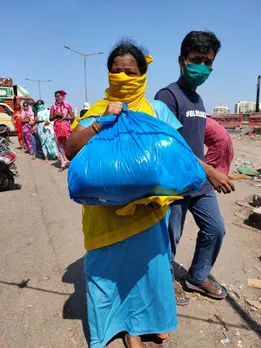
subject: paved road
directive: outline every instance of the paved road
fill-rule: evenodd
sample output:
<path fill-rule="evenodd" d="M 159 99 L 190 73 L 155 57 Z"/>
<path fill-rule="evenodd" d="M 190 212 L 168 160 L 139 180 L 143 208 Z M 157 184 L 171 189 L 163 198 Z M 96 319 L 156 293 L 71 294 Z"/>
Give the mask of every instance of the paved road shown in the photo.
<path fill-rule="evenodd" d="M 80 320 L 63 320 L 67 318 L 82 319 L 84 312 L 84 293 L 83 280 L 81 276 L 82 258 L 84 254 L 80 222 L 81 207 L 69 201 L 66 180 L 66 172 L 58 173 L 52 162 L 46 164 L 41 160 L 32 161 L 30 157 L 17 151 L 19 155 L 17 164 L 21 174 L 17 181 L 22 186 L 21 190 L 15 190 L 0 194 L 1 231 L 0 236 L 1 262 L 0 277 L 2 313 L 0 321 L 1 347 L 8 348 L 22 347 L 20 348 L 79 347 L 84 347 L 85 343 Z M 19 288 L 16 284 L 29 279 L 27 288 Z M 73 294 L 75 285 L 80 290 L 76 300 Z M 70 311 L 70 303 L 74 309 Z"/>
<path fill-rule="evenodd" d="M 0 304 L 1 308 L 0 327 L 0 348 L 69 348 L 73 347 L 82 348 L 86 347 L 85 335 L 87 335 L 85 316 L 84 281 L 82 274 L 83 240 L 81 230 L 81 207 L 69 200 L 66 181 L 67 172 L 59 173 L 53 162 L 46 164 L 40 160 L 32 161 L 29 156 L 17 151 L 19 155 L 17 164 L 21 174 L 17 182 L 22 185 L 22 189 L 0 193 Z M 180 348 L 192 347 L 197 348 L 222 346 L 221 341 L 226 335 L 230 341 L 230 347 L 257 348 L 260 343 L 256 329 L 260 316 L 256 311 L 253 321 L 247 320 L 243 295 L 253 300 L 258 298 L 258 291 L 247 288 L 246 281 L 247 277 L 257 277 L 261 270 L 259 261 L 261 236 L 257 233 L 234 225 L 235 202 L 258 190 L 246 182 L 239 185 L 236 195 L 221 196 L 221 205 L 228 228 L 227 236 L 220 256 L 213 274 L 223 282 L 232 286 L 239 293 L 239 298 L 231 293 L 229 300 L 215 303 L 206 301 L 201 297 L 193 296 L 191 306 L 179 309 L 180 328 L 172 334 L 165 346 Z M 191 260 L 197 230 L 190 216 L 187 221 L 184 236 L 180 246 L 177 260 L 187 268 Z M 22 288 L 21 283 L 29 279 L 27 286 Z M 122 347 L 121 342 L 117 341 L 112 346 Z M 226 324 L 220 323 L 220 317 Z"/>

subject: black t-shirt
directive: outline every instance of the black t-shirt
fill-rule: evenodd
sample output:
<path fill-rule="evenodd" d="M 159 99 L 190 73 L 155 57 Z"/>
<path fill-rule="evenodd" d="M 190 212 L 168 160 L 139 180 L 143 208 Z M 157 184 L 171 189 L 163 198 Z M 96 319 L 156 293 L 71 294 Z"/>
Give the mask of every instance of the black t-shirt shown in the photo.
<path fill-rule="evenodd" d="M 164 102 L 181 123 L 183 127 L 179 131 L 189 145 L 196 156 L 200 159 L 204 161 L 204 140 L 206 121 L 206 111 L 202 100 L 199 94 L 195 92 L 193 92 L 181 87 L 178 83 L 172 83 L 158 92 L 155 97 L 156 100 L 160 100 Z M 200 191 L 192 196 L 196 196 L 204 194 L 210 191 L 212 188 L 211 184 L 207 181 Z"/>
<path fill-rule="evenodd" d="M 84 116 L 84 114 L 89 110 L 83 109 L 80 111 L 80 117 Z"/>

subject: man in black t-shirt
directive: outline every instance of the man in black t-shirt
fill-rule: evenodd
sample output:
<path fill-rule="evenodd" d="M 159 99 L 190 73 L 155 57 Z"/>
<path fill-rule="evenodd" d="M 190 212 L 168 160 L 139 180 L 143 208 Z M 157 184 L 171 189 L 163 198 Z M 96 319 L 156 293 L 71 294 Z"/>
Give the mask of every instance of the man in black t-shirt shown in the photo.
<path fill-rule="evenodd" d="M 86 102 L 84 103 L 84 107 L 80 112 L 80 117 L 83 117 L 85 114 L 90 108 L 90 103 Z"/>
<path fill-rule="evenodd" d="M 199 229 L 195 252 L 191 267 L 188 272 L 188 277 L 186 281 L 186 286 L 193 291 L 198 291 L 212 298 L 223 299 L 227 294 L 226 289 L 218 283 L 209 279 L 209 275 L 219 253 L 225 232 L 224 220 L 221 216 L 214 188 L 217 192 L 230 193 L 235 188 L 226 175 L 218 171 L 204 162 L 204 137 L 206 121 L 206 114 L 202 99 L 196 91 L 197 87 L 206 81 L 212 70 L 212 65 L 221 45 L 220 42 L 212 32 L 192 31 L 184 39 L 181 46 L 181 53 L 179 57 L 179 62 L 181 74 L 177 82 L 173 83 L 162 89 L 157 93 L 155 99 L 163 101 L 183 125 L 180 132 L 204 167 L 208 178 L 199 192 L 174 203 L 171 207 L 170 224 L 169 229 L 172 246 L 173 260 L 176 253 L 176 247 L 181 237 L 187 210 L 191 212 Z M 178 284 L 174 282 L 177 304 L 182 305 L 188 304 L 189 300 Z"/>

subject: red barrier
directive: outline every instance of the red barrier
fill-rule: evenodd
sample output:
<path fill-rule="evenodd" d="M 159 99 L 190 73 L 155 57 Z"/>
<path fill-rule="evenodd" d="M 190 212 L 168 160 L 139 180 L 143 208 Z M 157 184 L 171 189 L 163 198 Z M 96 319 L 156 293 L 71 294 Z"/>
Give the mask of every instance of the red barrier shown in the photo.
<path fill-rule="evenodd" d="M 243 114 L 221 114 L 223 115 L 217 114 L 213 114 L 209 116 L 214 119 L 225 128 L 228 129 L 242 128 L 243 118 Z"/>
<path fill-rule="evenodd" d="M 261 114 L 250 114 L 249 117 L 249 127 L 252 128 L 256 127 L 260 128 L 261 126 Z"/>

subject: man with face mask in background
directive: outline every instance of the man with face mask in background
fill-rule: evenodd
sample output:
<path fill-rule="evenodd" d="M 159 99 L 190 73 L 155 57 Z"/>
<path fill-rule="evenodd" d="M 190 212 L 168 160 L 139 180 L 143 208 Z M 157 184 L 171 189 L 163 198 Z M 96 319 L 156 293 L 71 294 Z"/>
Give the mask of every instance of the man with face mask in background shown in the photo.
<path fill-rule="evenodd" d="M 200 191 L 175 203 L 171 207 L 171 212 L 169 230 L 172 245 L 173 261 L 175 256 L 177 246 L 182 234 L 187 211 L 191 212 L 199 229 L 193 261 L 187 276 L 186 285 L 190 290 L 197 291 L 215 299 L 222 299 L 226 297 L 227 291 L 222 285 L 209 279 L 209 275 L 219 253 L 225 232 L 224 222 L 219 209 L 218 203 L 214 189 L 219 192 L 228 193 L 234 190 L 234 186 L 225 174 L 218 171 L 204 162 L 204 140 L 206 120 L 206 114 L 204 105 L 200 96 L 196 91 L 197 87 L 204 83 L 211 73 L 214 60 L 221 46 L 220 42 L 212 32 L 192 31 L 183 39 L 179 61 L 181 75 L 176 83 L 172 83 L 158 92 L 155 98 L 164 102 L 183 125 L 180 132 L 204 167 L 208 179 Z M 191 301 L 182 290 L 178 283 L 174 282 L 177 304 L 182 305 L 187 305 Z M 178 169 L 173 162 L 173 171 Z M 172 268 L 173 279 L 174 281 L 174 273 Z"/>

